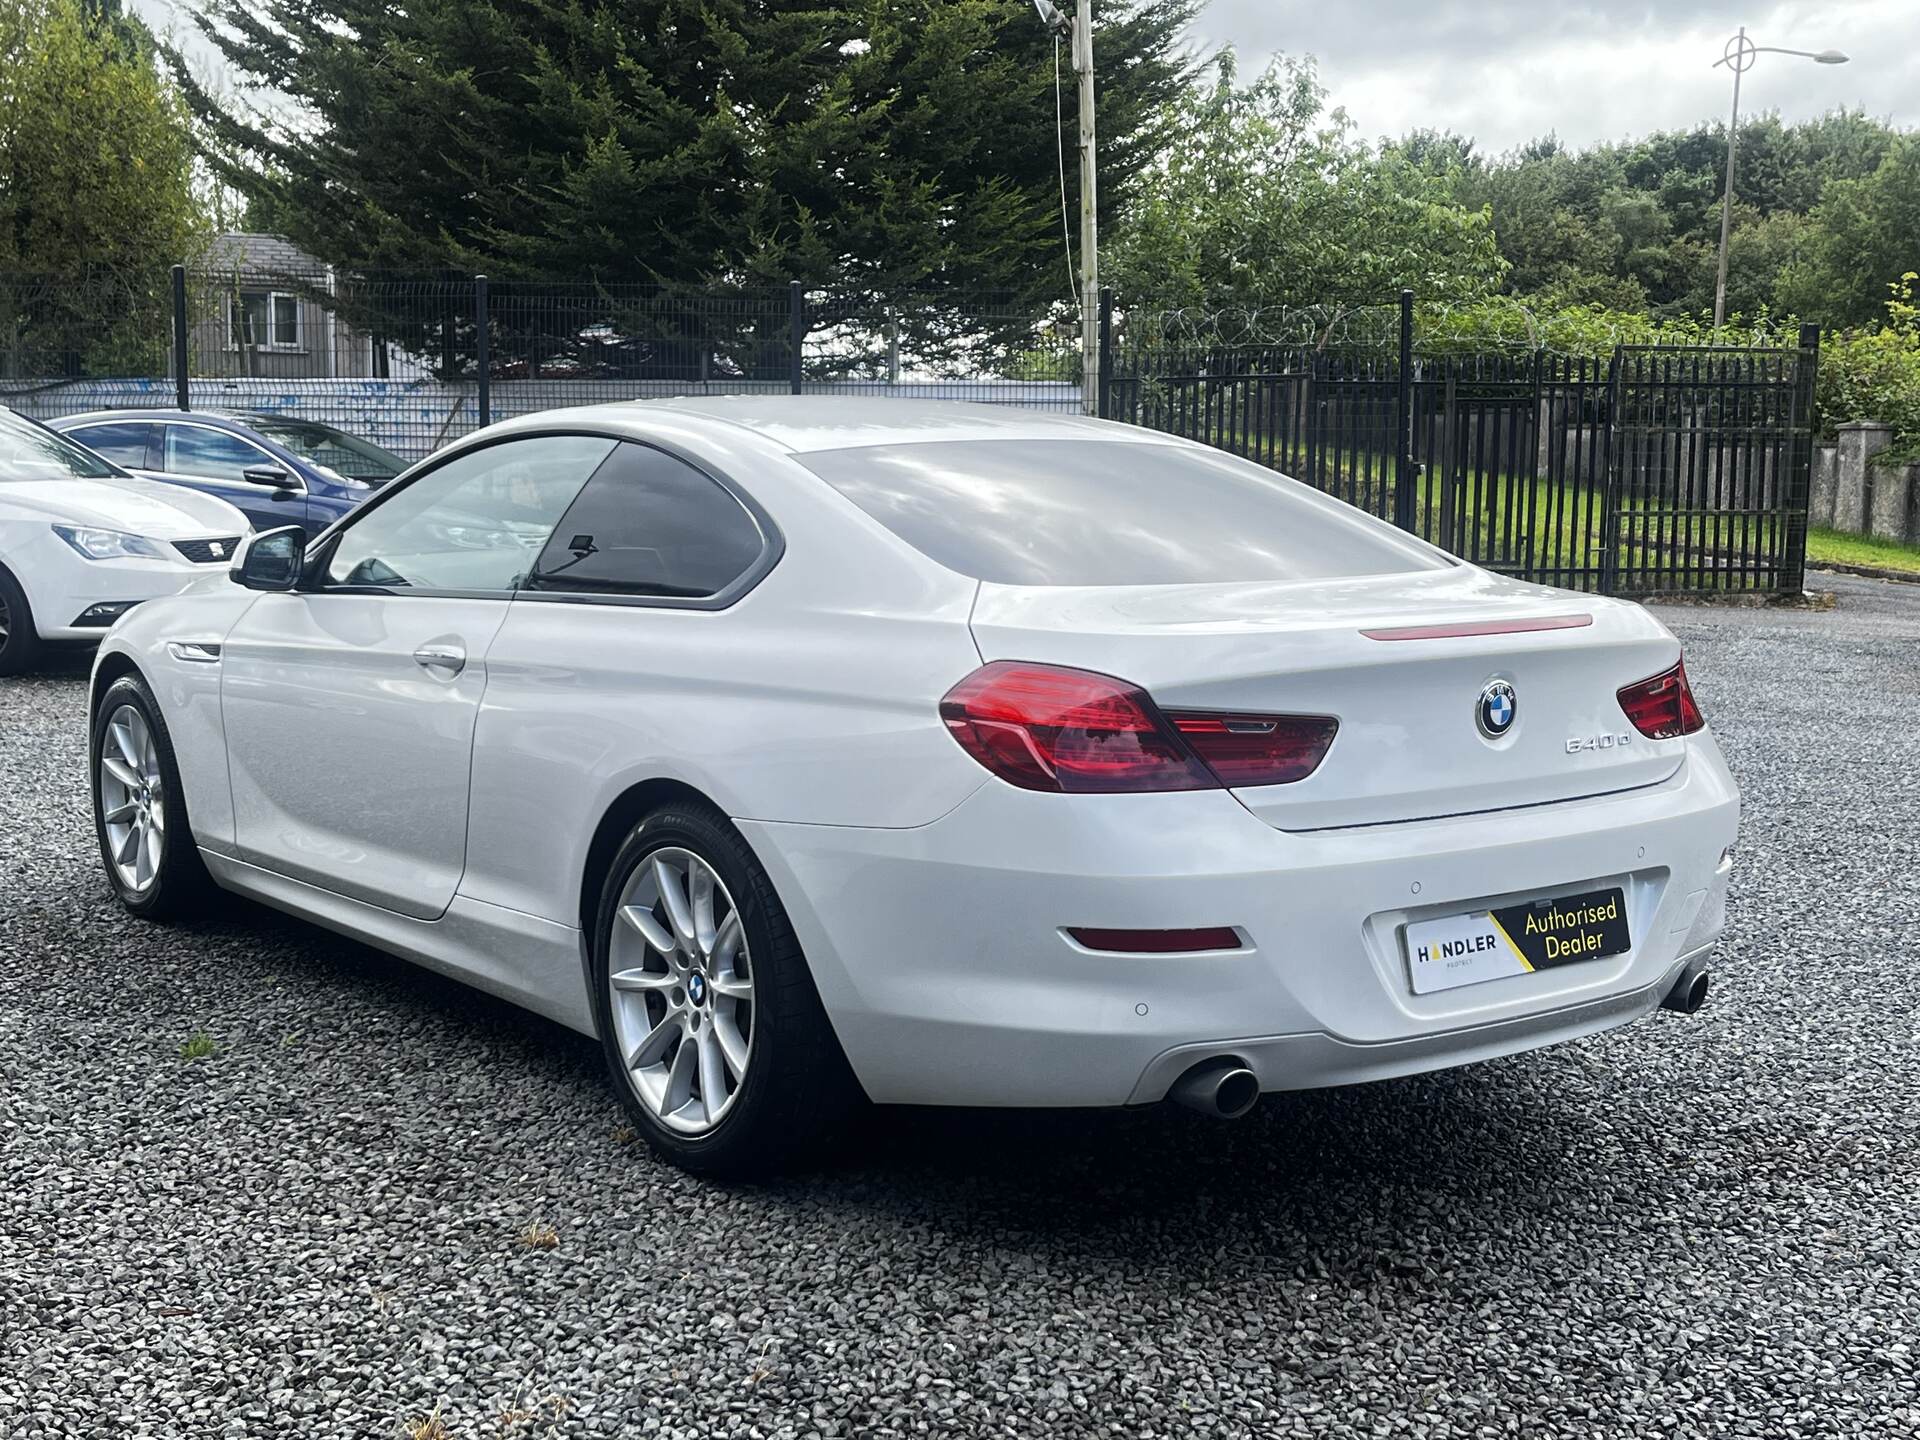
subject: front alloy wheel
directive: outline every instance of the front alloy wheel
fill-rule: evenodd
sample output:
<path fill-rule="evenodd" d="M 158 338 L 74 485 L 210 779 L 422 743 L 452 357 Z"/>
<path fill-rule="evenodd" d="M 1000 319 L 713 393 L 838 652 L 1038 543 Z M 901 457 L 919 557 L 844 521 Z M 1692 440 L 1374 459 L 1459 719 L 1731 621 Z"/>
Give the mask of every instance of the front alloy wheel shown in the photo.
<path fill-rule="evenodd" d="M 101 820 L 108 858 L 124 890 L 137 894 L 149 890 L 159 873 L 164 855 L 166 823 L 165 789 L 156 746 L 144 717 L 130 704 L 121 704 L 100 728 L 97 762 Z"/>
<path fill-rule="evenodd" d="M 754 1050 L 754 985 L 752 959 L 740 912 L 725 883 L 707 861 L 688 849 L 670 845 L 655 851 L 631 871 L 618 902 L 610 949 L 609 1001 L 617 1045 L 635 1093 L 665 1127 L 690 1137 L 708 1133 L 725 1118 L 741 1091 Z"/>
<path fill-rule="evenodd" d="M 92 785 L 96 834 L 103 863 L 115 894 L 128 911 L 147 919 L 177 918 L 203 912 L 212 889 L 189 825 L 187 806 L 169 733 L 151 691 L 137 674 L 127 674 L 108 685 L 95 710 L 92 734 Z"/>

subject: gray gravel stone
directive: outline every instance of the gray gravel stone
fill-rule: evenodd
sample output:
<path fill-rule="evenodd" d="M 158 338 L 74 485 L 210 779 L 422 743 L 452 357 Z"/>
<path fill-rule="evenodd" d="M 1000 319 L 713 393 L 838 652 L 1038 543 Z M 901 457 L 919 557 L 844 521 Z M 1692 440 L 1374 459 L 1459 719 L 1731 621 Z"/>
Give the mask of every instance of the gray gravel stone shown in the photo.
<path fill-rule="evenodd" d="M 397 961 L 246 904 L 174 931 L 122 919 L 98 875 L 82 780 L 84 672 L 0 682 L 0 1436 L 402 1436 L 436 1409 L 447 1437 L 618 1436 L 1910 1436 L 1920 1431 L 1920 1106 L 1920 1007 L 1914 994 L 1920 821 L 1920 590 L 1840 580 L 1838 612 L 1666 610 L 1748 799 L 1729 934 L 1709 1008 L 1541 1054 L 1353 1091 L 1272 1097 L 1237 1127 L 1178 1113 L 1022 1116 L 907 1112 L 877 1117 L 841 1168 L 756 1189 L 707 1186 L 656 1164 L 630 1139 L 590 1042 Z M 201 1029 L 219 1053 L 188 1062 L 178 1047 Z M 536 1222 L 558 1231 L 551 1250 L 519 1243 Z"/>

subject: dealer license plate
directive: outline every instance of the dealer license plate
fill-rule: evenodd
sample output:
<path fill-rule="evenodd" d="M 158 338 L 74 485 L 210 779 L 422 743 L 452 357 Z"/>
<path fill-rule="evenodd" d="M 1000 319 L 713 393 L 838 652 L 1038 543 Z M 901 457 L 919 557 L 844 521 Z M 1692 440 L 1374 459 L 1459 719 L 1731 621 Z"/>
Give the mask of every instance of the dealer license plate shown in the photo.
<path fill-rule="evenodd" d="M 1605 957 L 1628 951 L 1631 945 L 1622 888 L 1607 889 L 1409 924 L 1405 932 L 1413 992 L 1423 994 Z"/>

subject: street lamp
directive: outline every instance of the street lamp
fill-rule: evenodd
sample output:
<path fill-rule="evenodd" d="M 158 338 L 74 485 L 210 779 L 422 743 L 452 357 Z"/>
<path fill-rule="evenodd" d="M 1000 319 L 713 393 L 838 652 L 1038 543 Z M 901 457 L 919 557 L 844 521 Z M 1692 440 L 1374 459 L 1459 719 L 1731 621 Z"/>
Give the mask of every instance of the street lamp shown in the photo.
<path fill-rule="evenodd" d="M 1100 360 L 1096 318 L 1099 312 L 1099 298 L 1093 46 L 1091 0 L 1077 0 L 1073 17 L 1067 16 L 1049 0 L 1033 0 L 1041 22 L 1056 38 L 1056 75 L 1059 38 L 1070 39 L 1073 66 L 1078 82 L 1079 116 L 1078 152 L 1080 173 L 1081 255 L 1079 308 L 1081 320 L 1082 362 L 1082 407 L 1086 414 L 1097 414 Z"/>
<path fill-rule="evenodd" d="M 1721 58 L 1714 63 L 1714 69 L 1725 64 L 1733 74 L 1732 114 L 1729 131 L 1728 154 L 1719 250 L 1713 330 L 1717 336 L 1724 322 L 1727 283 L 1728 253 L 1737 143 L 1741 76 L 1753 65 L 1759 53 L 1774 53 L 1803 57 L 1824 65 L 1846 64 L 1849 56 L 1832 49 L 1816 52 L 1776 47 L 1760 47 L 1751 42 L 1742 26 L 1736 36 L 1729 40 Z"/>

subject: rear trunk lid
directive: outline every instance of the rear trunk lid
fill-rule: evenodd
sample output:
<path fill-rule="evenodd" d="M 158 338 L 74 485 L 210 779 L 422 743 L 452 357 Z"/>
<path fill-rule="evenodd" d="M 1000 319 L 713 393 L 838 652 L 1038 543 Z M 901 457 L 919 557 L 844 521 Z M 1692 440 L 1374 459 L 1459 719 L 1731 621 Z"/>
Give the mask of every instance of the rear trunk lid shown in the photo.
<path fill-rule="evenodd" d="M 1460 566 L 1436 571 L 1316 582 L 1118 587 L 982 586 L 971 622 L 983 659 L 1051 663 L 1102 672 L 1141 686 L 1164 709 L 1334 716 L 1340 729 L 1319 769 L 1300 782 L 1235 790 L 1243 804 L 1276 828 L 1293 831 L 1388 823 L 1558 802 L 1655 784 L 1676 772 L 1685 754 L 1685 740 L 1650 741 L 1635 731 L 1618 704 L 1617 690 L 1672 666 L 1680 648 L 1660 624 L 1638 606 L 1551 590 Z M 1511 685 L 1512 717 L 1504 732 L 1489 733 L 1478 718 L 1489 685 Z"/>

